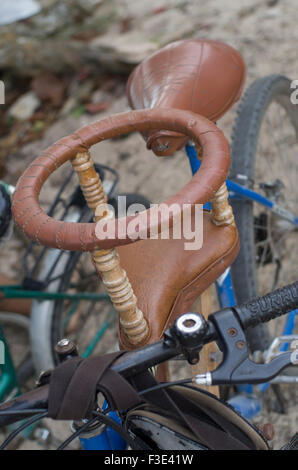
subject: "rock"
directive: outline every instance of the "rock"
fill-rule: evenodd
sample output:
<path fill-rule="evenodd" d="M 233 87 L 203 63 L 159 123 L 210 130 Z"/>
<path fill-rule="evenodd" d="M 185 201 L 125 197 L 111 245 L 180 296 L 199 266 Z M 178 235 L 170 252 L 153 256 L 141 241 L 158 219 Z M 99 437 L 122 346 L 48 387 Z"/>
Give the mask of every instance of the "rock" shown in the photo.
<path fill-rule="evenodd" d="M 143 19 L 140 24 L 140 28 L 145 36 L 153 42 L 158 44 L 158 48 L 174 41 L 179 40 L 192 35 L 195 27 L 194 22 L 190 20 L 189 16 L 181 11 L 172 8 L 165 10 L 157 15 L 156 14 Z"/>
<path fill-rule="evenodd" d="M 93 40 L 90 45 L 93 55 L 97 52 L 100 61 L 107 67 L 114 69 L 121 70 L 121 69 L 125 70 L 125 65 L 136 65 L 146 57 L 154 52 L 158 49 L 158 44 L 148 40 L 141 30 L 137 31 L 133 31 L 118 35 L 106 35 Z"/>
<path fill-rule="evenodd" d="M 45 70 L 57 73 L 77 70 L 87 63 L 91 63 L 94 68 L 100 68 L 97 54 L 93 57 L 88 50 L 88 39 L 104 33 L 117 16 L 115 13 L 114 0 L 89 0 L 85 3 L 81 0 L 53 0 L 49 4 L 45 5 L 39 13 L 23 21 L 16 22 L 11 25 L 0 25 L 0 70 L 11 70 L 25 76 L 35 76 Z M 103 12 L 97 13 L 98 9 Z"/>
<path fill-rule="evenodd" d="M 161 47 L 173 41 L 190 36 L 194 28 L 193 24 L 183 12 L 173 9 L 166 9 L 157 14 L 152 15 L 144 18 L 138 22 L 137 29 L 121 34 L 117 34 L 113 33 L 93 39 L 90 44 L 90 49 L 93 55 L 97 52 L 101 62 L 106 67 L 113 69 L 124 69 L 136 65 L 151 54 Z"/>
<path fill-rule="evenodd" d="M 195 24 L 190 18 L 180 7 L 171 5 L 174 1 L 162 6 L 158 0 L 150 1 L 145 5 L 141 2 L 133 1 L 129 2 L 112 0 L 58 0 L 52 0 L 51 6 L 44 7 L 40 13 L 25 21 L 14 23 L 13 27 L 0 26 L 0 69 L 12 69 L 23 75 L 34 76 L 45 70 L 57 73 L 78 70 L 86 64 L 97 70 L 107 69 L 118 72 L 128 72 L 137 64 L 160 47 L 172 41 L 190 36 L 194 32 Z M 139 13 L 134 16 L 134 10 Z"/>
<path fill-rule="evenodd" d="M 34 92 L 31 91 L 23 95 L 16 100 L 13 104 L 8 111 L 8 115 L 20 121 L 24 121 L 32 117 L 32 116 L 36 110 L 40 105 L 40 101 L 37 97 Z"/>
<path fill-rule="evenodd" d="M 86 46 L 83 42 L 75 41 L 66 42 L 59 39 L 50 39 L 42 41 L 38 39 L 27 37 L 16 37 L 12 32 L 6 36 L 0 35 L 0 69 L 7 70 L 12 70 L 22 76 L 36 76 L 42 71 L 53 71 L 59 73 L 72 71 L 81 67 L 84 62 L 84 54 L 86 50 Z"/>

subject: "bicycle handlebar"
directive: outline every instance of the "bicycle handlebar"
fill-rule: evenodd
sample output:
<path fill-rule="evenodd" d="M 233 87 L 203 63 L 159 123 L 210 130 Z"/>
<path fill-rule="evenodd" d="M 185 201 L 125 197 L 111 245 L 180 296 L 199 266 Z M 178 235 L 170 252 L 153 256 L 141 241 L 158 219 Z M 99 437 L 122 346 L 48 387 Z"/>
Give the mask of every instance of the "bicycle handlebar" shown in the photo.
<path fill-rule="evenodd" d="M 244 329 L 257 326 L 260 322 L 263 323 L 267 322 L 297 308 L 298 298 L 298 283 L 296 282 L 292 284 L 276 290 L 262 297 L 250 301 L 242 305 L 234 307 L 234 308 L 239 316 L 241 322 Z"/>
<path fill-rule="evenodd" d="M 234 320 L 241 330 L 278 317 L 298 307 L 298 281 L 292 284 L 284 287 L 262 297 L 253 300 L 245 304 L 229 309 L 225 309 L 212 314 L 208 322 L 204 321 L 203 317 L 197 314 L 183 314 L 176 320 L 175 325 L 165 332 L 163 340 L 133 351 L 127 352 L 114 362 L 111 368 L 125 377 L 130 377 L 183 353 L 185 356 L 194 357 L 194 350 L 197 354 L 205 344 L 214 341 L 223 342 L 229 335 L 228 331 Z M 232 371 L 230 365 L 220 366 L 213 374 L 215 378 L 214 383 L 241 383 L 245 381 L 249 383 L 258 383 L 266 381 L 279 373 L 281 369 L 289 365 L 289 358 L 286 352 L 266 365 L 249 362 L 248 355 L 245 355 L 245 348 L 242 347 L 236 355 L 227 354 L 238 364 Z M 23 416 L 21 411 L 28 410 L 42 409 L 47 410 L 49 385 L 43 385 L 0 406 L 0 427 L 25 418 L 28 414 Z M 234 373 L 240 363 L 238 353 L 243 356 L 243 363 L 248 374 L 248 378 L 243 372 L 239 379 Z M 195 328 L 195 316 L 192 324 L 189 315 L 196 315 L 198 320 Z M 271 372 L 274 367 L 279 370 Z M 17 417 L 13 413 L 18 413 Z"/>

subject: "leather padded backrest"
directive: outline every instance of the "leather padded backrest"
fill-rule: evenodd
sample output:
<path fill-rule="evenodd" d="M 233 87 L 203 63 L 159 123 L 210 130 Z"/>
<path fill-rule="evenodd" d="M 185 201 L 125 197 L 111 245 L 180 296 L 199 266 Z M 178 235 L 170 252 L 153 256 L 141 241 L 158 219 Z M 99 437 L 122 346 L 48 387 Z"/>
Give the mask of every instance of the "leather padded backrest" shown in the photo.
<path fill-rule="evenodd" d="M 245 78 L 245 64 L 240 54 L 232 47 L 222 42 L 204 39 L 189 39 L 175 42 L 168 45 L 153 54 L 136 67 L 128 79 L 127 88 L 127 95 L 130 106 L 134 109 L 153 108 L 172 108 L 188 110 L 204 116 L 215 123 L 240 97 L 243 89 Z M 185 144 L 187 140 L 178 133 L 166 131 L 141 133 L 147 142 L 147 147 L 152 149 L 157 155 L 169 155 Z"/>

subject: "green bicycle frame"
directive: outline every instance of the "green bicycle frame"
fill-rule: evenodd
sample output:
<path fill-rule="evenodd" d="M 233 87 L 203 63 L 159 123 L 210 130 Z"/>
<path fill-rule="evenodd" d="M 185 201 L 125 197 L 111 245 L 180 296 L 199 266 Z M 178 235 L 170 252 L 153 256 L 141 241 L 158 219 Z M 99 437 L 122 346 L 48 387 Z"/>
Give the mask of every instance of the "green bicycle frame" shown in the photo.
<path fill-rule="evenodd" d="M 39 291 L 29 290 L 23 289 L 21 285 L 0 285 L 0 292 L 3 292 L 4 296 L 3 298 L 28 299 L 45 300 L 68 300 L 77 301 L 81 300 L 100 301 L 107 300 L 105 301 L 110 301 L 110 297 L 106 294 L 86 293 L 76 293 L 54 292 Z"/>
<path fill-rule="evenodd" d="M 15 368 L 12 359 L 2 326 L 0 325 L 0 403 L 9 395 L 17 395 L 20 391 Z"/>

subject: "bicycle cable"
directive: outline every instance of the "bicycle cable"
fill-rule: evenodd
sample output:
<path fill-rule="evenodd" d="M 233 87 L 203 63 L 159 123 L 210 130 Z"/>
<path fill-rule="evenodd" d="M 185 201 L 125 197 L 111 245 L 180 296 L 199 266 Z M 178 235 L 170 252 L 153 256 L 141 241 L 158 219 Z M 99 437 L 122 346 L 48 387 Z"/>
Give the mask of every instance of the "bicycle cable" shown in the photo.
<path fill-rule="evenodd" d="M 153 391 L 154 391 L 166 388 L 177 385 L 182 385 L 193 382 L 192 379 L 182 379 L 180 380 L 179 380 L 171 382 L 167 382 L 161 383 L 146 389 L 137 393 L 142 396 Z"/>
<path fill-rule="evenodd" d="M 128 445 L 133 446 L 134 442 L 132 438 L 123 430 L 124 429 L 106 414 L 111 410 L 108 408 L 101 413 L 98 409 L 92 413 L 97 416 L 91 419 L 76 431 L 57 448 L 57 450 L 64 450 L 66 446 L 67 446 L 77 437 L 83 432 L 91 425 L 97 421 L 101 422 L 107 426 L 111 428 L 121 436 L 125 440 Z"/>
<path fill-rule="evenodd" d="M 45 411 L 44 407 L 43 409 L 35 409 L 17 410 L 8 410 L 0 411 L 0 416 L 11 415 L 29 415 L 33 414 L 35 415 L 39 413 L 39 414 L 45 412 Z"/>
<path fill-rule="evenodd" d="M 38 415 L 33 417 L 24 423 L 16 429 L 11 433 L 10 434 L 0 446 L 0 450 L 4 450 L 7 445 L 21 432 L 26 428 L 31 425 L 48 415 L 48 411 L 44 411 L 43 413 L 39 413 Z"/>
<path fill-rule="evenodd" d="M 82 426 L 77 430 L 70 435 L 66 440 L 62 442 L 56 450 L 63 450 L 76 438 L 90 426 L 96 422 L 96 421 L 100 421 L 99 420 L 97 416 L 89 420 Z"/>

